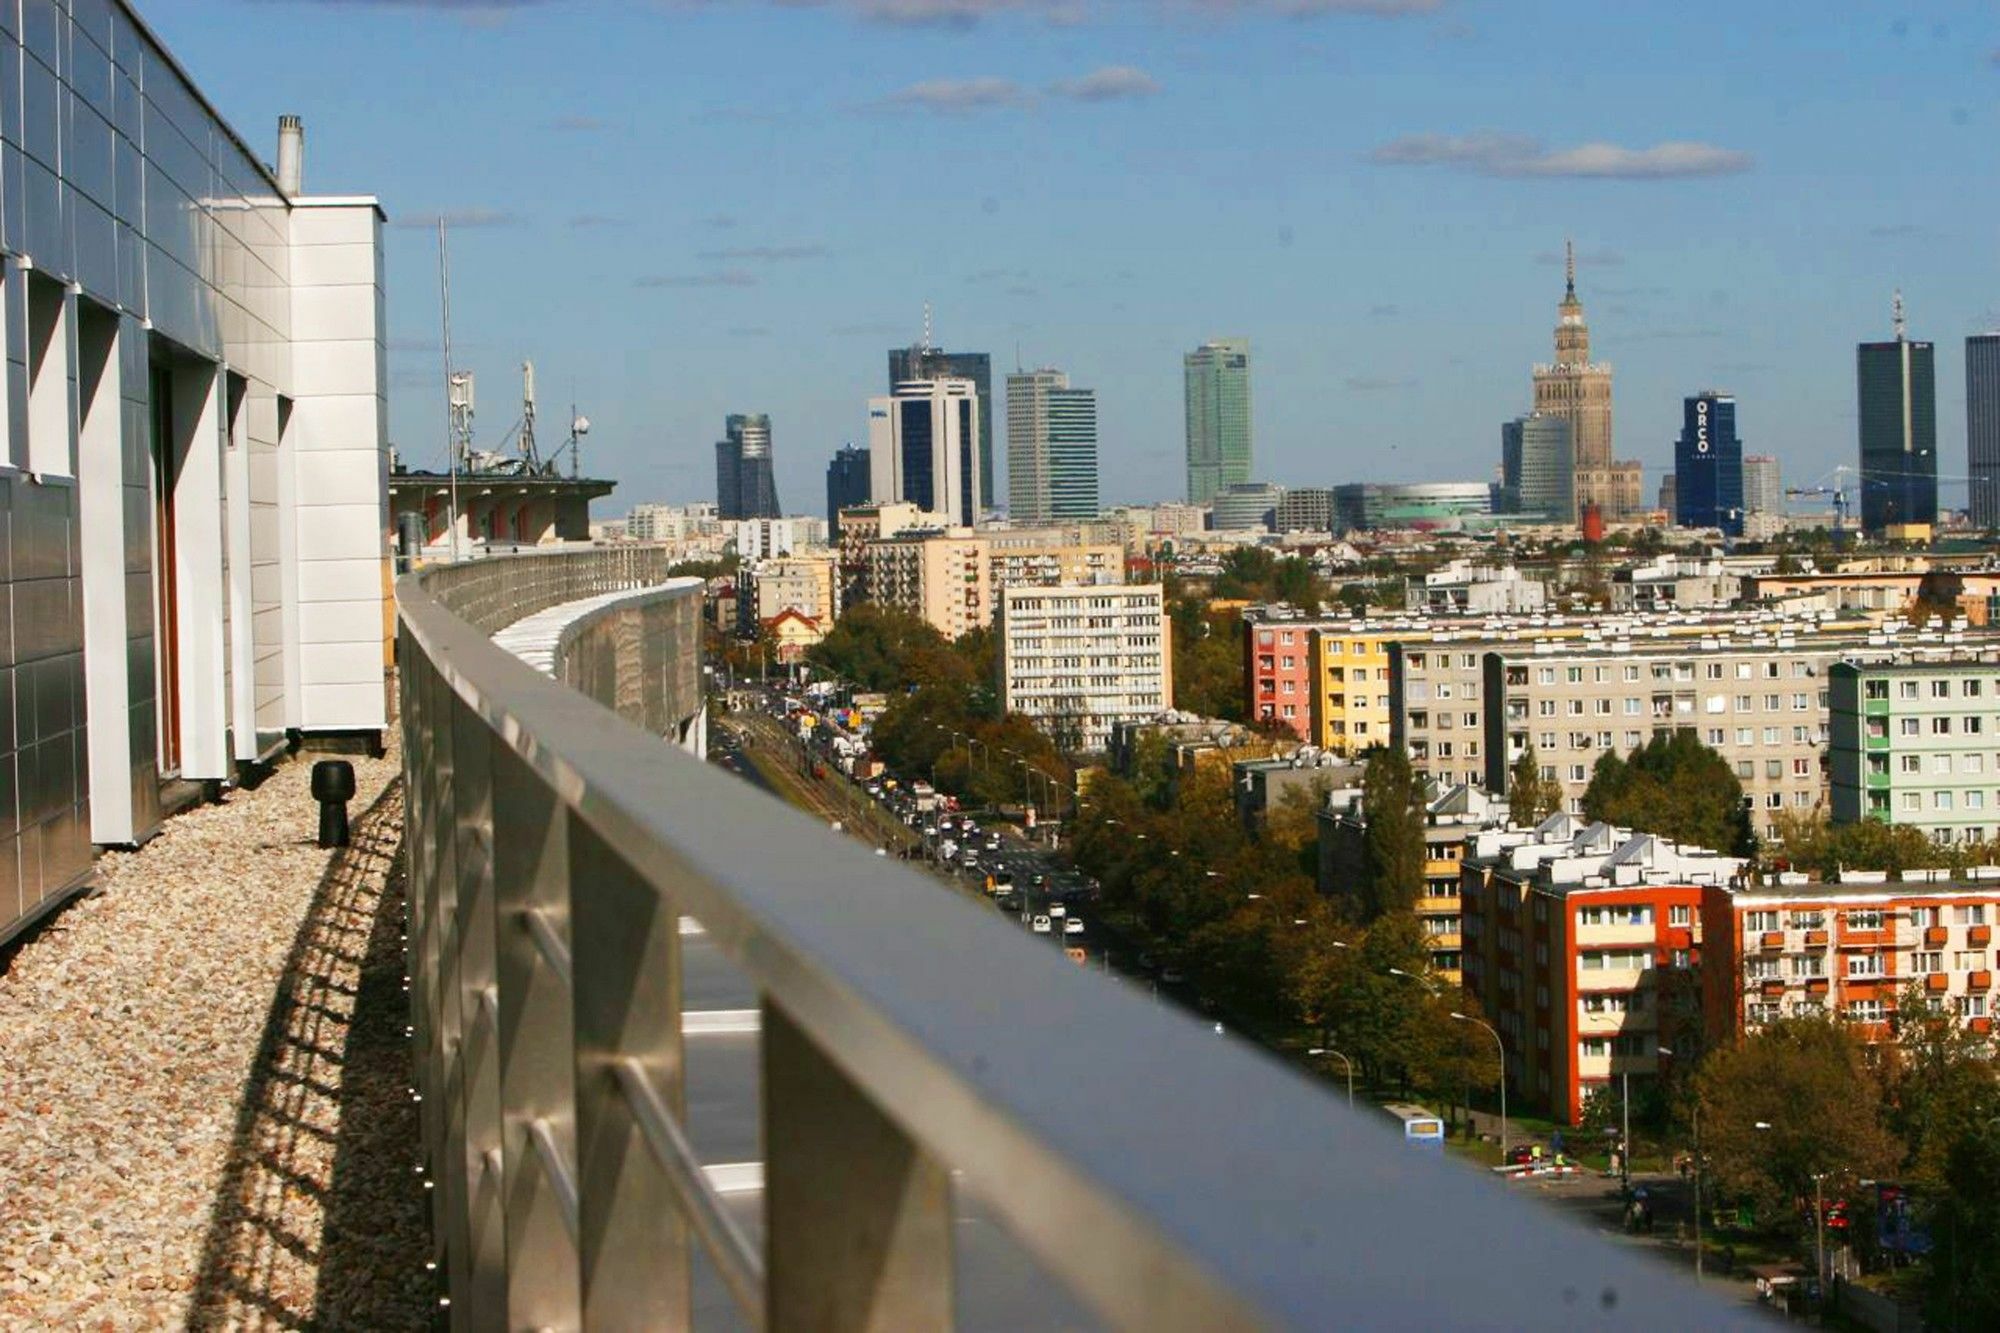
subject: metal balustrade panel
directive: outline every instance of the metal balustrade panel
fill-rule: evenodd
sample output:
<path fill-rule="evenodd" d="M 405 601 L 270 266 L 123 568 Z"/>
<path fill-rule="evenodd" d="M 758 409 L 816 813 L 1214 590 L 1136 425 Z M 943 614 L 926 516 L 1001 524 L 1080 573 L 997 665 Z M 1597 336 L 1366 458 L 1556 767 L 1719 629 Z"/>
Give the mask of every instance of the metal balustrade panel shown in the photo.
<path fill-rule="evenodd" d="M 534 599 L 590 596 L 627 567 L 596 560 L 574 577 L 544 563 L 524 595 L 506 592 L 505 571 L 400 582 L 406 670 L 427 671 L 520 764 L 493 770 L 542 790 L 566 823 L 573 1001 L 580 1318 L 585 1327 L 679 1327 L 687 1321 L 689 1233 L 664 1141 L 681 1116 L 679 912 L 698 918 L 711 944 L 752 979 L 766 1006 L 767 1263 L 759 1269 L 771 1327 L 824 1318 L 843 1328 L 950 1322 L 952 1248 L 933 1226 L 953 1188 L 970 1190 L 1052 1276 L 1109 1325 L 1153 1329 L 1276 1326 L 1730 1327 L 1746 1315 L 1456 1165 L 1409 1152 L 1389 1128 L 1257 1051 L 1070 965 L 993 916 L 758 794 L 505 655 L 457 611 L 451 581 L 491 620 Z M 436 891 L 414 899 L 432 914 L 444 1006 L 478 968 L 462 932 L 453 839 L 412 825 L 437 850 Z M 432 746 L 425 820 L 455 826 L 477 807 L 457 753 Z M 450 1067 L 457 1015 L 446 1013 L 420 1061 Z M 875 1276 L 836 1273 L 840 1248 L 881 1258 Z M 797 1274 L 821 1274 L 843 1288 L 801 1306 Z M 1439 1254 L 1451 1256 L 1451 1282 L 1437 1280 Z"/>

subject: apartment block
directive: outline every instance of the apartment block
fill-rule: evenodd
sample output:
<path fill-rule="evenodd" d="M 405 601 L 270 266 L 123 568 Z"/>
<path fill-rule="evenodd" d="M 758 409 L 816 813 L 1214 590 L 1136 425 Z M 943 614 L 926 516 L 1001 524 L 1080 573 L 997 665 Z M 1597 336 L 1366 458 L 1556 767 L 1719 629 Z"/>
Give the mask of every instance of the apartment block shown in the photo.
<path fill-rule="evenodd" d="M 1705 1038 L 1703 998 L 1697 965 L 1702 960 L 1705 894 L 1723 891 L 1743 868 L 1739 860 L 1629 830 L 1558 813 L 1531 830 L 1497 829 L 1473 834 L 1461 877 L 1464 984 L 1505 1041 L 1508 1083 L 1528 1102 L 1573 1125 L 1591 1094 L 1624 1077 L 1654 1078 L 1662 1071 L 1662 1048 L 1691 1047 Z"/>
<path fill-rule="evenodd" d="M 1547 603 L 1547 585 L 1515 567 L 1478 565 L 1466 560 L 1456 560 L 1424 575 L 1421 585 L 1413 581 L 1407 587 L 1407 610 L 1438 615 L 1463 614 L 1526 614 L 1541 611 Z"/>
<path fill-rule="evenodd" d="M 740 633 L 749 636 L 787 610 L 795 611 L 823 626 L 830 625 L 840 612 L 838 562 L 830 553 L 817 556 L 796 556 L 763 560 L 739 567 L 737 605 Z"/>
<path fill-rule="evenodd" d="M 1419 619 L 1337 622 L 1314 631 L 1309 638 L 1308 667 L 1311 683 L 1310 741 L 1336 753 L 1351 754 L 1390 740 L 1392 716 L 1389 653 L 1392 643 L 1428 638 L 1429 626 Z"/>
<path fill-rule="evenodd" d="M 1479 788 L 1463 784 L 1441 789 L 1434 783 L 1425 808 L 1425 887 L 1414 908 L 1425 937 L 1432 969 L 1451 986 L 1461 984 L 1463 947 L 1461 893 L 1463 863 L 1475 835 L 1507 826 L 1507 805 Z M 1325 896 L 1349 900 L 1364 871 L 1366 822 L 1357 799 L 1330 805 L 1317 814 L 1318 890 Z"/>
<path fill-rule="evenodd" d="M 1070 526 L 982 529 L 979 535 L 988 547 L 988 579 L 992 587 L 1122 584 L 1125 580 L 1123 545 L 1115 541 L 1094 540 L 1095 523 L 1086 527 Z"/>
<path fill-rule="evenodd" d="M 1021 714 L 1065 746 L 1083 753 L 1105 750 L 1115 724 L 1155 717 L 1170 706 L 1172 695 L 1170 633 L 1160 584 L 1004 588 L 998 595 L 999 682 L 1004 710 Z"/>
<path fill-rule="evenodd" d="M 986 543 L 963 528 L 948 532 L 908 531 L 865 544 L 865 584 L 870 601 L 918 616 L 951 640 L 990 623 L 992 606 Z M 843 514 L 843 532 L 848 520 Z"/>
<path fill-rule="evenodd" d="M 1835 663 L 1829 671 L 1831 814 L 1840 823 L 1867 819 L 1919 828 L 1941 842 L 1979 842 L 2000 831 L 2000 652 L 1972 658 Z"/>
<path fill-rule="evenodd" d="M 1312 741 L 1312 693 L 1314 677 L 1310 664 L 1311 638 L 1316 631 L 1347 623 L 1348 619 L 1319 617 L 1287 604 L 1256 605 L 1245 609 L 1244 662 L 1245 698 L 1250 717 L 1259 722 L 1282 722 L 1301 740 Z"/>
<path fill-rule="evenodd" d="M 1662 731 L 1689 730 L 1729 762 L 1754 806 L 1753 825 L 1759 833 L 1769 832 L 1780 810 L 1808 810 L 1825 802 L 1828 790 L 1822 762 L 1828 733 L 1828 670 L 1843 654 L 1857 650 L 1858 643 L 1785 638 L 1760 643 L 1753 636 L 1660 646 L 1631 644 L 1581 649 L 1488 651 L 1481 658 L 1486 786 L 1504 791 L 1509 767 L 1532 743 L 1545 775 L 1561 783 L 1566 810 L 1578 813 L 1595 762 L 1605 752 L 1629 753 Z"/>
<path fill-rule="evenodd" d="M 1988 869 L 1977 878 L 1954 879 L 1942 872 L 1915 872 L 1903 881 L 1888 881 L 1883 873 L 1846 872 L 1838 883 L 1807 883 L 1802 875 L 1782 874 L 1729 891 L 1711 888 L 1703 897 L 1703 929 L 1708 945 L 1703 962 L 1704 1001 L 1711 1031 L 1750 1030 L 1785 1017 L 1832 1015 L 1859 1025 L 1870 1039 L 1883 1039 L 1906 987 L 1915 985 L 1928 1003 L 1963 1018 L 1977 1033 L 1990 1034 L 1994 1009 L 1994 924 L 2000 917 L 2000 869 Z"/>

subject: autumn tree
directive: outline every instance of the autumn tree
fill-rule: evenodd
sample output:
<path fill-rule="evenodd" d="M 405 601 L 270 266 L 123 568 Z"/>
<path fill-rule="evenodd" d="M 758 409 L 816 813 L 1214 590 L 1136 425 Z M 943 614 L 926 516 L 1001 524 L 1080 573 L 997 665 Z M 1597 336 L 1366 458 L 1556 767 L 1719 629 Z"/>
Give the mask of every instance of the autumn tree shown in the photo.
<path fill-rule="evenodd" d="M 1730 1047 L 1712 1052 L 1697 1079 L 1704 1146 L 1712 1156 L 1715 1183 L 1724 1191 L 1751 1198 L 1761 1218 L 1792 1219 L 1798 1201 L 1812 1196 L 1815 1176 L 1830 1176 L 1843 1187 L 1856 1180 L 1889 1176 L 1898 1167 L 1902 1150 L 1885 1122 L 1882 1077 L 1870 1067 L 1862 1037 L 1849 1025 L 1825 1018 L 1788 1018 L 1768 1025 Z"/>
<path fill-rule="evenodd" d="M 1516 827 L 1532 828 L 1561 808 L 1562 790 L 1559 782 L 1543 776 L 1536 751 L 1532 745 L 1527 745 L 1510 770 L 1507 794 L 1510 820 Z"/>

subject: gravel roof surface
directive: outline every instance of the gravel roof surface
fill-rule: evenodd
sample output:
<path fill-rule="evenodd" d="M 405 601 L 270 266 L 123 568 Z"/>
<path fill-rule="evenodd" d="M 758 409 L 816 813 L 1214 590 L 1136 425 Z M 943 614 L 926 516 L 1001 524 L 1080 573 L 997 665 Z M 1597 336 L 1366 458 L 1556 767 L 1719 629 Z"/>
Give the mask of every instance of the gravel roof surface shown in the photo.
<path fill-rule="evenodd" d="M 172 819 L 144 850 L 100 856 L 101 893 L 70 906 L 0 959 L 0 1328 L 425 1328 L 435 1307 L 412 1096 L 403 987 L 400 764 L 394 750 L 384 759 L 355 758 L 354 845 L 335 853 L 314 846 L 318 812 L 307 791 L 311 754 L 282 763 L 263 785 Z"/>

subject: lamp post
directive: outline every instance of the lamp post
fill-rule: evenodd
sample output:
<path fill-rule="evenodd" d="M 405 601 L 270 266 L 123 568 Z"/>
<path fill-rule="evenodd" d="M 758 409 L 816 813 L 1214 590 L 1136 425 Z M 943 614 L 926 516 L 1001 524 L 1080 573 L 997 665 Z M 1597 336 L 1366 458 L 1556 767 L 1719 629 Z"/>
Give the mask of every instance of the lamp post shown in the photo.
<path fill-rule="evenodd" d="M 1699 1133 L 1700 1098 L 1697 1092 L 1693 1105 L 1691 1116 L 1693 1169 L 1692 1183 L 1693 1234 L 1695 1250 L 1695 1272 L 1697 1283 L 1703 1282 L 1705 1269 L 1702 1239 L 1701 1181 L 1702 1161 Z M 1672 1050 L 1661 1045 L 1657 1052 L 1661 1057 L 1673 1058 Z"/>
<path fill-rule="evenodd" d="M 1507 1160 L 1509 1144 L 1506 1084 L 1507 1080 L 1506 1059 L 1504 1042 L 1496 1028 L 1481 1018 L 1453 1010 L 1449 1016 L 1455 1020 L 1472 1023 L 1484 1029 L 1495 1040 L 1500 1060 L 1499 1085 L 1501 1123 L 1501 1143 L 1503 1163 Z"/>
<path fill-rule="evenodd" d="M 1317 1047 L 1308 1049 L 1308 1056 L 1331 1056 L 1341 1060 L 1345 1068 L 1347 1099 L 1350 1110 L 1354 1104 L 1354 1075 L 1352 1063 L 1348 1056 L 1339 1051 L 1329 1047 Z"/>

